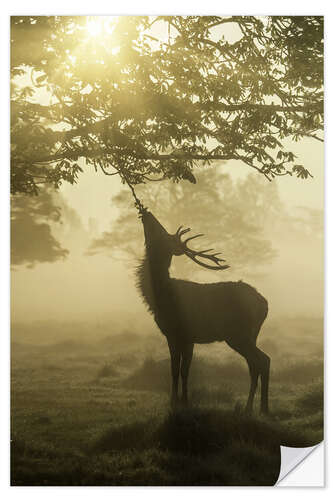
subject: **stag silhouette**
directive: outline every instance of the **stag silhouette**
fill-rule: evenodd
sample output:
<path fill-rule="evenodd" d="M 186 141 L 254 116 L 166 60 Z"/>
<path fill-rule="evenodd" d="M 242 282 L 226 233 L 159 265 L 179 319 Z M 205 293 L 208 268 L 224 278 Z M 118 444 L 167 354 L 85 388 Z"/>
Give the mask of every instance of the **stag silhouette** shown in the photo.
<path fill-rule="evenodd" d="M 169 234 L 148 209 L 141 208 L 141 218 L 143 223 L 146 249 L 144 258 L 138 269 L 138 287 L 161 332 L 167 339 L 171 360 L 172 385 L 171 404 L 176 405 L 178 401 L 178 390 L 179 372 L 182 379 L 182 403 L 188 404 L 188 376 L 193 354 L 194 343 L 201 344 L 223 341 L 245 358 L 248 364 L 251 382 L 246 408 L 247 413 L 251 413 L 259 375 L 261 379 L 261 412 L 268 413 L 268 393 L 270 358 L 255 345 L 261 327 L 268 313 L 268 302 L 253 287 L 241 281 L 235 282 L 222 282 L 205 284 L 170 278 L 169 269 L 173 256 L 186 255 L 198 264 L 208 269 L 221 270 L 228 268 L 217 254 L 208 254 L 212 250 L 194 251 L 187 246 L 189 241 L 202 235 L 191 236 L 182 242 L 181 237 L 191 229 L 179 228 L 175 234 Z"/>

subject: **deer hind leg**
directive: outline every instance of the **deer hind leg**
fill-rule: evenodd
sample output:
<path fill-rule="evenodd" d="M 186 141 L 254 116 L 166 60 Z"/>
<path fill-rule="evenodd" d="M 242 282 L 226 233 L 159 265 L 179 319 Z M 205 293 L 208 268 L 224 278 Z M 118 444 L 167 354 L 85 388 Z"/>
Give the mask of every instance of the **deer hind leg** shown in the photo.
<path fill-rule="evenodd" d="M 248 356 L 246 359 L 248 364 L 251 381 L 251 383 L 247 402 L 245 410 L 248 415 L 252 414 L 254 397 L 256 392 L 259 374 L 259 371 L 256 360 L 251 357 Z"/>
<path fill-rule="evenodd" d="M 270 363 L 270 357 L 264 352 L 257 348 L 260 354 L 260 365 L 261 387 L 261 412 L 265 414 L 269 414 L 268 395 L 269 385 Z"/>
<path fill-rule="evenodd" d="M 179 376 L 180 368 L 181 352 L 179 348 L 175 344 L 168 342 L 170 354 L 171 362 L 172 387 L 171 394 L 171 406 L 174 407 L 177 405 L 178 399 L 178 390 Z"/>
<path fill-rule="evenodd" d="M 188 405 L 188 378 L 190 366 L 192 361 L 194 344 L 188 344 L 184 347 L 182 347 L 181 356 L 182 354 L 181 365 L 182 388 L 182 400 L 183 404 Z"/>
<path fill-rule="evenodd" d="M 268 405 L 269 374 L 270 370 L 270 360 L 269 356 L 258 348 L 259 347 L 254 346 L 245 356 L 248 362 L 250 370 L 251 380 L 251 385 L 248 404 L 250 403 L 251 409 L 252 407 L 253 400 L 255 388 L 253 392 L 253 374 L 251 373 L 251 369 L 256 375 L 256 382 L 259 374 L 261 379 L 261 413 L 267 414 L 269 412 Z"/>
<path fill-rule="evenodd" d="M 228 345 L 243 356 L 247 361 L 249 368 L 251 380 L 250 390 L 246 407 L 246 412 L 252 413 L 254 395 L 257 387 L 258 376 L 260 375 L 261 381 L 261 412 L 268 414 L 268 392 L 269 380 L 270 358 L 254 344 L 245 343 L 245 344 L 238 343 L 227 340 Z"/>

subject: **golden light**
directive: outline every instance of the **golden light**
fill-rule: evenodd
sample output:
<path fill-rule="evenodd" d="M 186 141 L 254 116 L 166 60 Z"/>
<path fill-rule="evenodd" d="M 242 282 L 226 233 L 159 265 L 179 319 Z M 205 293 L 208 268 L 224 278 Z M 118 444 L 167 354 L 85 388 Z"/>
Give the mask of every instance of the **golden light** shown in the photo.
<path fill-rule="evenodd" d="M 87 21 L 86 26 L 87 34 L 91 37 L 98 37 L 104 34 L 111 35 L 115 27 L 118 17 L 116 16 L 96 16 L 92 17 L 89 17 Z"/>
<path fill-rule="evenodd" d="M 99 36 L 102 32 L 103 26 L 103 21 L 100 17 L 100 20 L 97 16 L 96 18 L 90 19 L 87 21 L 86 28 L 88 33 L 90 37 L 95 37 Z"/>
<path fill-rule="evenodd" d="M 113 33 L 115 26 L 118 20 L 118 16 L 108 16 L 104 18 L 104 23 L 103 25 L 105 30 L 109 35 Z"/>

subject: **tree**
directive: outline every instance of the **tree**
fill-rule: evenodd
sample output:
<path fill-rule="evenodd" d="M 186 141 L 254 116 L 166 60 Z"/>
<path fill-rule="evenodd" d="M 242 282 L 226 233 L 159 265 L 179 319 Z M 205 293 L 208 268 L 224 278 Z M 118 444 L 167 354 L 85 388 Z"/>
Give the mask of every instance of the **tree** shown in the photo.
<path fill-rule="evenodd" d="M 223 256 L 232 267 L 232 271 L 249 270 L 253 273 L 257 272 L 259 267 L 271 262 L 276 254 L 268 235 L 269 229 L 285 215 L 285 210 L 279 197 L 276 183 L 269 184 L 261 177 L 254 174 L 249 175 L 243 180 L 233 181 L 229 175 L 223 174 L 216 169 L 211 168 L 200 171 L 197 176 L 200 189 L 188 183 L 173 183 L 169 181 L 137 187 L 138 194 L 170 233 L 175 232 L 179 225 L 191 226 L 193 234 L 204 232 L 205 237 L 193 243 L 193 247 L 202 248 L 213 248 L 217 251 L 221 251 Z M 130 192 L 124 188 L 113 199 L 113 204 L 120 209 L 120 215 L 112 226 L 110 231 L 104 232 L 101 237 L 93 240 L 87 254 L 108 253 L 114 258 L 117 254 L 120 259 L 142 258 L 143 244 L 143 229 L 138 223 Z M 193 262 L 186 258 L 182 259 L 174 259 L 173 263 L 176 267 L 177 275 L 181 272 L 198 272 L 200 268 L 193 268 Z"/>
<path fill-rule="evenodd" d="M 311 174 L 298 162 L 294 153 L 285 149 L 284 140 L 290 137 L 294 142 L 306 137 L 322 140 L 320 132 L 323 128 L 323 18 L 312 16 L 290 17 L 218 16 L 172 16 L 100 18 L 74 17 L 36 17 L 12 17 L 11 28 L 12 113 L 11 126 L 12 153 L 11 158 L 11 193 L 37 193 L 39 183 L 51 183 L 57 188 L 63 181 L 76 182 L 85 162 L 108 175 L 120 175 L 123 181 L 134 185 L 157 179 L 186 180 L 195 183 L 194 168 L 223 160 L 239 160 L 269 179 L 277 176 L 294 174 L 304 179 Z"/>
<path fill-rule="evenodd" d="M 11 263 L 13 267 L 20 265 L 26 265 L 31 268 L 37 263 L 54 262 L 60 259 L 66 258 L 69 253 L 67 249 L 64 249 L 54 236 L 50 225 L 61 221 L 61 211 L 62 207 L 58 205 L 54 199 L 54 191 L 49 188 L 41 191 L 38 197 L 29 197 L 22 194 L 17 194 L 11 208 Z"/>

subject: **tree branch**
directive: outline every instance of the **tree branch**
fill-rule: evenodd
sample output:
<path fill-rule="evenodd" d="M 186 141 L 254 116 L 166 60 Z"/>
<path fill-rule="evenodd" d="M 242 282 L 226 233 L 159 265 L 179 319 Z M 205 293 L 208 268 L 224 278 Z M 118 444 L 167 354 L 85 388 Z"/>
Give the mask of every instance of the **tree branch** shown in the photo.
<path fill-rule="evenodd" d="M 197 107 L 201 110 L 213 109 L 222 112 L 231 113 L 239 111 L 267 110 L 273 113 L 278 112 L 286 113 L 301 112 L 317 112 L 319 113 L 323 111 L 323 101 L 311 104 L 289 106 L 270 104 L 244 103 L 238 104 L 229 104 L 221 102 L 211 101 L 204 104 L 198 103 Z M 114 143 L 119 141 L 122 145 L 125 141 L 136 149 L 142 149 L 142 145 L 126 135 L 117 128 L 114 127 L 114 122 L 111 116 L 108 118 L 77 128 L 61 132 L 57 131 L 53 131 L 55 140 L 62 141 L 65 139 L 72 139 L 76 137 L 84 136 L 90 133 L 105 133 Z M 108 128 L 112 124 L 112 128 Z"/>
<path fill-rule="evenodd" d="M 221 155 L 209 154 L 205 155 L 188 153 L 174 154 L 162 154 L 150 153 L 148 152 L 144 154 L 130 150 L 126 152 L 133 158 L 140 160 L 165 161 L 176 160 L 200 160 L 204 161 L 217 160 L 231 160 L 238 159 L 238 155 Z M 80 157 L 86 158 L 86 157 L 90 158 L 99 157 L 105 155 L 118 153 L 118 150 L 107 148 L 109 149 L 102 149 L 99 151 L 91 151 L 87 156 L 86 152 L 80 151 L 70 151 L 52 155 L 38 159 L 39 158 L 28 158 L 24 161 L 33 163 L 31 164 L 47 163 L 51 163 L 65 159 L 77 161 Z"/>
<path fill-rule="evenodd" d="M 250 103 L 234 104 L 228 104 L 217 102 L 211 101 L 211 106 L 220 111 L 225 112 L 241 111 L 260 110 L 268 110 L 274 112 L 282 112 L 286 113 L 291 112 L 310 112 L 316 111 L 320 112 L 323 108 L 323 102 L 320 102 L 312 104 L 307 104 L 295 106 L 288 106 L 269 104 L 254 104 Z"/>

